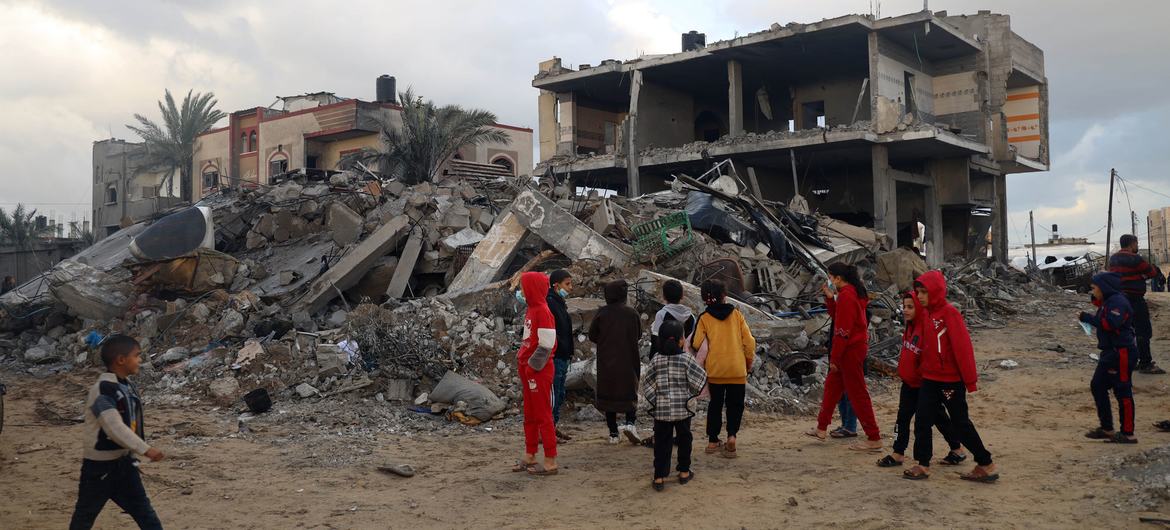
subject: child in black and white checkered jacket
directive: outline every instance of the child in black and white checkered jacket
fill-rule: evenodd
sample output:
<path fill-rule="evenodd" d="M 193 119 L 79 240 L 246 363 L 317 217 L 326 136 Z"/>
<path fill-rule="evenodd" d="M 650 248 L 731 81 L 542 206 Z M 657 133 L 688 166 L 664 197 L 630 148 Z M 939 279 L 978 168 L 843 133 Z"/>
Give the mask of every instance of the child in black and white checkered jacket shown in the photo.
<path fill-rule="evenodd" d="M 682 323 L 672 320 L 663 323 L 659 331 L 660 352 L 651 359 L 648 370 L 643 376 L 641 390 L 650 405 L 650 413 L 654 418 L 654 479 L 652 485 L 655 490 L 662 491 L 670 471 L 671 452 L 676 439 L 679 447 L 677 468 L 680 485 L 688 482 L 695 476 L 690 469 L 691 452 L 693 439 L 690 423 L 694 413 L 688 406 L 690 400 L 699 394 L 706 383 L 706 372 L 683 348 L 684 335 Z"/>

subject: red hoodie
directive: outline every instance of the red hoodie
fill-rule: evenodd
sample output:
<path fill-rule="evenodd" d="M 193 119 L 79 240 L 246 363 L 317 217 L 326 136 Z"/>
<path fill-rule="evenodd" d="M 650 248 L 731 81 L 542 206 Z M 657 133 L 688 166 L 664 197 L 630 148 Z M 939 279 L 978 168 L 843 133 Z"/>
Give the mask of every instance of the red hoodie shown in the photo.
<path fill-rule="evenodd" d="M 978 376 L 971 339 L 962 314 L 946 300 L 946 280 L 940 271 L 932 270 L 921 275 L 915 282 L 924 286 L 928 294 L 928 305 L 929 317 L 933 325 L 933 330 L 928 329 L 924 341 L 934 338 L 934 345 L 938 348 L 921 357 L 921 374 L 924 379 L 940 382 L 963 382 L 969 392 L 976 392 Z M 931 330 L 935 336 L 931 337 Z"/>
<path fill-rule="evenodd" d="M 840 289 L 835 299 L 830 297 L 826 298 L 826 306 L 829 314 L 833 321 L 833 329 L 832 348 L 830 352 L 830 359 L 843 360 L 845 351 L 860 347 L 863 356 L 868 344 L 868 320 L 866 316 L 866 307 L 869 299 L 861 299 L 852 285 L 846 285 Z"/>
<path fill-rule="evenodd" d="M 548 356 L 556 347 L 556 328 L 554 319 L 547 303 L 547 297 L 550 286 L 548 276 L 538 272 L 527 272 L 521 275 L 521 288 L 527 306 L 522 341 L 518 354 L 518 363 L 523 368 L 540 346 L 542 353 L 531 367 L 538 371 L 548 368 L 552 369 L 553 364 L 548 362 Z"/>
<path fill-rule="evenodd" d="M 923 354 L 937 355 L 936 348 L 930 348 L 930 341 L 924 341 L 924 337 L 928 336 L 926 325 L 931 321 L 928 311 L 921 303 L 916 293 L 911 291 L 911 296 L 916 310 L 914 319 L 907 322 L 903 337 L 903 343 L 898 364 L 898 373 L 902 380 L 909 386 L 913 388 L 919 388 L 922 383 L 921 363 Z"/>

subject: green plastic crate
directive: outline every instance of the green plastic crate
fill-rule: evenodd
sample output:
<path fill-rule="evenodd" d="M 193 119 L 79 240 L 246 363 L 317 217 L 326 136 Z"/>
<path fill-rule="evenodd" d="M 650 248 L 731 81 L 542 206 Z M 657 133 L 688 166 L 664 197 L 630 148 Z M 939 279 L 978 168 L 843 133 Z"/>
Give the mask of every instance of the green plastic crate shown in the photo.
<path fill-rule="evenodd" d="M 695 244 L 695 238 L 688 215 L 685 211 L 678 211 L 642 224 L 632 226 L 631 230 L 635 238 L 634 249 L 636 257 L 640 260 L 648 259 L 657 262 L 674 256 Z M 670 233 L 674 229 L 682 229 L 682 235 L 672 239 Z"/>

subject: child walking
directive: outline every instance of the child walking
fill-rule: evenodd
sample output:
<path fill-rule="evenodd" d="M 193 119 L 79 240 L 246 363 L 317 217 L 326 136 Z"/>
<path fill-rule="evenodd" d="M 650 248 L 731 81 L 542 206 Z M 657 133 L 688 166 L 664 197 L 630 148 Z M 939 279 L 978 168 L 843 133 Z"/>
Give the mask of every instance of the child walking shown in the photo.
<path fill-rule="evenodd" d="M 163 460 L 164 454 L 144 441 L 144 415 L 141 402 L 134 384 L 127 378 L 138 373 L 140 362 L 140 345 L 134 338 L 124 335 L 111 335 L 101 345 L 101 357 L 107 371 L 99 376 L 97 382 L 90 388 L 85 409 L 84 446 L 78 497 L 70 525 L 71 530 L 82 530 L 91 528 L 107 501 L 111 500 L 132 517 L 141 529 L 161 529 L 162 525 L 145 491 L 134 455 L 144 456 L 152 461 Z"/>
<path fill-rule="evenodd" d="M 932 344 L 921 358 L 922 385 L 919 391 L 919 399 L 915 422 L 914 458 L 919 464 L 903 472 L 904 479 L 919 480 L 928 478 L 933 449 L 932 427 L 939 421 L 940 404 L 945 407 L 955 436 L 972 454 L 977 465 L 971 472 L 960 476 L 964 480 L 986 483 L 994 482 L 999 476 L 991 454 L 985 447 L 969 416 L 966 392 L 976 392 L 978 376 L 971 339 L 962 314 L 946 300 L 946 280 L 940 271 L 934 270 L 925 273 L 916 280 L 914 286 L 919 299 L 927 309 L 930 325 L 925 326 L 924 342 Z"/>
<path fill-rule="evenodd" d="M 1131 444 L 1137 442 L 1134 433 L 1134 407 L 1131 376 L 1138 363 L 1137 346 L 1133 318 L 1134 312 L 1129 301 L 1121 290 L 1122 278 L 1118 273 L 1103 272 L 1095 275 L 1091 280 L 1093 301 L 1098 308 L 1095 313 L 1080 313 L 1080 321 L 1095 326 L 1100 355 L 1090 386 L 1096 405 L 1100 426 L 1084 435 L 1091 439 L 1102 439 L 1108 442 Z M 1120 426 L 1120 432 L 1114 432 L 1109 393 L 1111 389 L 1118 402 Z"/>
<path fill-rule="evenodd" d="M 701 285 L 701 295 L 707 307 L 697 320 L 696 328 L 691 340 L 693 349 L 698 351 L 706 340 L 708 352 L 703 365 L 707 373 L 710 398 L 707 414 L 707 431 L 708 439 L 707 454 L 713 454 L 721 450 L 724 457 L 735 458 L 737 437 L 744 410 L 747 374 L 754 361 L 756 342 L 742 314 L 731 305 L 725 302 L 725 285 L 717 280 L 708 280 Z M 725 406 L 727 414 L 727 440 L 725 445 L 720 442 L 719 435 L 722 428 L 722 414 Z"/>
<path fill-rule="evenodd" d="M 642 443 L 635 426 L 638 387 L 641 367 L 638 343 L 641 336 L 641 320 L 636 310 L 627 305 L 628 285 L 625 280 L 616 280 L 605 284 L 604 293 L 607 305 L 599 310 L 590 325 L 589 339 L 597 345 L 596 366 L 597 387 L 595 393 L 595 404 L 597 409 L 605 413 L 609 435 L 609 444 L 617 444 L 620 440 L 616 414 L 625 412 L 625 423 L 619 429 L 635 445 Z"/>
<path fill-rule="evenodd" d="M 909 439 L 912 428 L 911 422 L 917 410 L 919 397 L 919 389 L 922 385 L 921 366 L 921 358 L 925 351 L 934 352 L 934 346 L 922 339 L 927 335 L 927 329 L 930 319 L 925 307 L 921 305 L 915 292 L 910 291 L 903 294 L 903 313 L 905 321 L 905 328 L 902 347 L 898 363 L 898 373 L 902 380 L 896 424 L 896 436 L 891 455 L 885 456 L 876 463 L 880 467 L 899 467 L 903 465 L 905 452 L 909 445 Z M 945 410 L 940 407 L 935 425 L 950 447 L 950 452 L 940 463 L 947 465 L 956 465 L 966 460 L 966 455 L 950 426 L 950 422 Z"/>
<path fill-rule="evenodd" d="M 690 467 L 693 438 L 690 424 L 694 413 L 688 406 L 689 400 L 699 394 L 706 382 L 706 373 L 693 357 L 684 351 L 685 332 L 680 322 L 672 320 L 664 323 L 659 329 L 660 349 L 659 354 L 651 358 L 648 370 L 642 382 L 641 389 L 650 406 L 650 413 L 654 420 L 654 477 L 652 485 L 655 490 L 662 491 L 670 471 L 672 448 L 677 442 L 678 448 L 678 479 L 680 484 L 685 484 L 695 477 Z"/>
<path fill-rule="evenodd" d="M 829 373 L 825 380 L 823 397 L 816 428 L 805 434 L 823 440 L 828 437 L 826 430 L 832 419 L 833 412 L 842 396 L 847 393 L 852 407 L 866 434 L 867 440 L 850 445 L 849 449 L 859 451 L 880 451 L 882 447 L 881 437 L 866 384 L 863 368 L 868 351 L 868 320 L 866 316 L 867 292 L 860 278 L 856 267 L 842 263 L 833 263 L 828 269 L 830 284 L 826 284 L 824 291 L 827 308 L 833 320 L 833 334 Z"/>

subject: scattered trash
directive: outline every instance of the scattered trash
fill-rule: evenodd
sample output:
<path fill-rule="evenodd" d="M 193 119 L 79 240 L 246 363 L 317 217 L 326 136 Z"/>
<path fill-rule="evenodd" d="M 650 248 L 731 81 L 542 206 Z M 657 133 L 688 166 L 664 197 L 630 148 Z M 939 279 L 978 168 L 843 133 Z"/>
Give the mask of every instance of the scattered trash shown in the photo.
<path fill-rule="evenodd" d="M 1018 367 L 1019 363 L 1013 360 L 1004 360 L 999 363 L 999 368 L 1010 370 Z"/>

